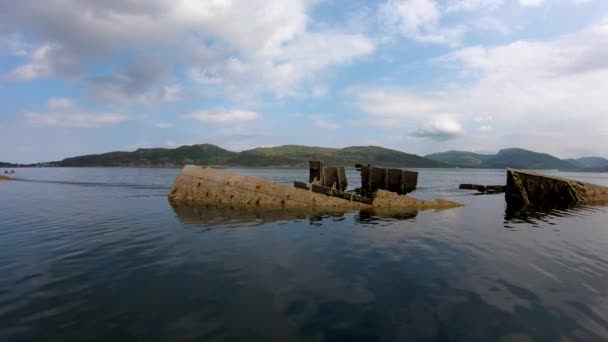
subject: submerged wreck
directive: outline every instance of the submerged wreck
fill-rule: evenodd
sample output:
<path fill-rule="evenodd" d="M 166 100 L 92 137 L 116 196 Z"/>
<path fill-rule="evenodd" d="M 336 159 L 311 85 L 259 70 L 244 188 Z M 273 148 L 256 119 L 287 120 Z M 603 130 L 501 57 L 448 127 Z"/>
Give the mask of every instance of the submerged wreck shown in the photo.
<path fill-rule="evenodd" d="M 333 209 L 337 210 L 366 209 L 397 211 L 413 211 L 429 209 L 441 209 L 457 207 L 462 204 L 446 200 L 425 201 L 405 195 L 415 190 L 417 183 L 417 173 L 398 169 L 375 168 L 370 165 L 357 165 L 357 169 L 361 172 L 361 188 L 351 190 L 347 190 L 348 183 L 344 167 L 325 167 L 321 161 L 310 161 L 309 182 L 294 182 L 294 187 L 259 178 L 212 168 L 189 165 L 184 167 L 174 182 L 172 190 L 168 197 L 170 203 L 174 205 L 203 205 L 219 207 L 279 209 L 302 208 Z"/>
<path fill-rule="evenodd" d="M 608 204 L 608 187 L 557 177 L 544 175 L 526 171 L 508 169 L 507 172 L 507 181 L 505 198 L 508 206 L 513 207 L 550 208 L 551 207 L 567 207 L 584 204 Z"/>

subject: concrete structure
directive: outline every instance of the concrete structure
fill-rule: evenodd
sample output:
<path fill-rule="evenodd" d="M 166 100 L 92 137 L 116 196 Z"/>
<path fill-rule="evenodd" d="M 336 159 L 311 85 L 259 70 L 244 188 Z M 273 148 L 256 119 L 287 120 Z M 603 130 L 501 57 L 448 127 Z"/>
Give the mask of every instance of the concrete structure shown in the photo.
<path fill-rule="evenodd" d="M 461 205 L 457 203 L 443 200 L 429 201 L 418 200 L 410 197 L 379 190 L 371 205 L 327 195 L 282 184 L 255 177 L 229 172 L 222 170 L 189 165 L 184 167 L 174 182 L 173 188 L 168 198 L 173 205 L 210 205 L 215 206 L 274 209 L 293 208 L 346 209 L 393 209 L 407 211 L 452 208 Z"/>
<path fill-rule="evenodd" d="M 540 207 L 563 207 L 581 204 L 604 204 L 608 203 L 608 187 L 601 186 L 583 182 L 556 177 L 525 171 L 508 169 L 507 172 L 507 184 L 505 197 L 509 206 L 517 207 L 521 206 Z"/>
<path fill-rule="evenodd" d="M 361 194 L 364 196 L 371 197 L 379 190 L 385 190 L 396 193 L 400 195 L 405 195 L 415 190 L 417 185 L 418 172 L 406 171 L 399 169 L 393 169 L 373 167 L 369 165 L 360 165 L 361 175 Z"/>
<path fill-rule="evenodd" d="M 322 186 L 332 188 L 343 191 L 347 188 L 348 184 L 346 176 L 345 168 L 341 166 L 339 167 L 328 167 L 324 166 L 323 162 L 319 161 L 310 161 L 309 164 L 310 169 L 309 178 L 309 183 L 315 183 Z"/>

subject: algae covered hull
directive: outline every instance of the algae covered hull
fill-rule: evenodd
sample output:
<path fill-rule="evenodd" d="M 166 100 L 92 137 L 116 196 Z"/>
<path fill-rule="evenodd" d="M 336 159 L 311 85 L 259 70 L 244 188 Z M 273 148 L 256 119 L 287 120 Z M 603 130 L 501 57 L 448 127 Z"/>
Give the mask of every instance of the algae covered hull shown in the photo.
<path fill-rule="evenodd" d="M 291 208 L 317 206 L 324 207 L 364 208 L 366 205 L 356 202 L 352 202 L 311 192 L 259 178 L 226 171 L 222 170 L 189 165 L 184 167 L 176 179 L 169 197 L 170 203 L 183 204 L 206 204 L 220 206 L 245 206 L 267 208 Z"/>
<path fill-rule="evenodd" d="M 608 203 L 608 187 L 557 177 L 544 175 L 526 171 L 508 169 L 507 173 L 506 200 L 508 205 L 513 206 L 540 207 L 564 207 L 582 204 L 603 204 Z"/>
<path fill-rule="evenodd" d="M 280 208 L 304 208 L 308 207 L 321 208 L 362 209 L 417 210 L 450 208 L 460 206 L 460 204 L 446 200 L 426 201 L 382 190 L 377 191 L 372 203 L 368 204 L 315 192 L 259 178 L 217 169 L 189 165 L 184 167 L 176 179 L 168 200 L 175 205 L 207 205 L 231 207 L 249 207 L 273 209 Z"/>

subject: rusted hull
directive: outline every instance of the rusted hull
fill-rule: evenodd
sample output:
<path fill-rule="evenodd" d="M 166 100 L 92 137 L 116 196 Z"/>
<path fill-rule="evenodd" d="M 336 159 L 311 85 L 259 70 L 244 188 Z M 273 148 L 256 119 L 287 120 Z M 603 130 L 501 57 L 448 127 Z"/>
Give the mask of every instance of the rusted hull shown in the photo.
<path fill-rule="evenodd" d="M 557 177 L 549 176 L 531 172 L 516 170 L 507 170 L 507 184 L 505 197 L 508 205 L 515 207 L 527 206 L 528 207 L 565 207 L 580 204 L 603 204 L 608 202 L 608 187 Z"/>
<path fill-rule="evenodd" d="M 175 180 L 172 191 L 169 196 L 169 202 L 174 203 L 197 204 L 223 206 L 274 208 L 290 208 L 313 207 L 361 209 L 369 207 L 367 205 L 324 195 L 255 177 L 209 168 L 194 166 L 186 166 Z"/>
<path fill-rule="evenodd" d="M 215 169 L 196 166 L 185 166 L 176 179 L 168 200 L 175 205 L 207 205 L 231 207 L 247 207 L 273 209 L 279 208 L 303 208 L 307 207 L 329 209 L 333 208 L 348 209 L 385 209 L 409 211 L 450 208 L 460 206 L 460 204 L 449 201 L 425 201 L 406 196 L 394 194 L 386 191 L 379 190 L 371 205 L 347 199 L 336 197 L 266 180 L 259 178 Z"/>

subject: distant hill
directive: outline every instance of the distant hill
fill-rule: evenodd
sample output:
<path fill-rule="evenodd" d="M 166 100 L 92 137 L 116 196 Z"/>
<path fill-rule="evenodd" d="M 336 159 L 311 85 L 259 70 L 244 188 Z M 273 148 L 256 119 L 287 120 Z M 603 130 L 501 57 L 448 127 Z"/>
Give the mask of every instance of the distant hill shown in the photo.
<path fill-rule="evenodd" d="M 454 151 L 450 151 L 430 154 L 424 157 L 433 160 L 449 164 L 453 166 L 471 168 L 483 167 L 485 161 L 492 157 L 492 155 L 479 154 L 471 152 L 461 151 Z"/>
<path fill-rule="evenodd" d="M 235 157 L 237 153 L 226 150 L 214 145 L 208 144 L 199 144 L 201 145 L 183 146 L 174 149 L 158 148 L 141 148 L 131 152 L 112 152 L 101 154 L 96 154 L 67 158 L 61 161 L 54 163 L 59 166 L 164 166 L 175 166 L 187 164 L 212 165 L 224 165 L 230 160 Z"/>
<path fill-rule="evenodd" d="M 563 160 L 551 155 L 518 148 L 501 149 L 497 154 L 481 154 L 463 151 L 451 151 L 430 154 L 424 157 L 376 146 L 353 146 L 339 149 L 333 148 L 292 145 L 273 147 L 260 147 L 240 152 L 233 152 L 211 144 L 188 145 L 175 148 L 141 148 L 131 152 L 112 152 L 67 158 L 61 161 L 31 164 L 22 164 L 0 163 L 0 167 L 8 168 L 19 167 L 35 167 L 55 166 L 78 167 L 97 166 L 110 167 L 114 166 L 133 167 L 179 167 L 187 164 L 217 166 L 271 167 L 306 167 L 309 160 L 322 160 L 328 165 L 337 165 L 352 166 L 358 163 L 367 163 L 378 166 L 391 167 L 434 168 L 456 167 L 467 168 L 488 168 L 553 169 L 577 171 L 591 171 L 608 172 L 608 159 L 597 157 L 587 157 Z"/>
<path fill-rule="evenodd" d="M 584 158 L 572 159 L 567 160 L 573 163 L 582 168 L 603 170 L 601 169 L 608 169 L 608 159 L 600 157 L 582 157 Z"/>
<path fill-rule="evenodd" d="M 495 155 L 483 155 L 470 152 L 456 151 L 451 151 L 427 155 L 426 158 L 447 163 L 454 166 L 460 167 L 483 168 L 508 168 L 531 169 L 548 169 L 571 170 L 585 170 L 589 168 L 583 164 L 584 161 L 591 162 L 586 158 L 581 158 L 577 160 L 563 160 L 549 154 L 536 152 L 518 148 L 510 148 L 501 150 Z M 582 159 L 583 162 L 577 162 Z"/>
<path fill-rule="evenodd" d="M 577 166 L 569 162 L 545 153 L 540 153 L 517 148 L 502 149 L 494 156 L 493 156 L 484 162 L 484 167 L 497 168 L 508 168 L 531 169 L 558 169 L 563 170 L 576 169 Z"/>
<path fill-rule="evenodd" d="M 262 147 L 249 150 L 238 153 L 229 151 L 214 145 L 202 144 L 203 145 L 182 146 L 175 149 L 154 148 L 150 149 L 141 149 L 131 152 L 114 152 L 68 158 L 52 164 L 59 166 L 178 166 L 186 164 L 221 166 L 266 166 L 299 167 L 307 166 L 309 160 L 323 160 L 326 164 L 352 166 L 357 163 L 369 163 L 374 165 L 390 167 L 448 167 L 447 164 L 411 154 L 375 146 L 356 146 L 340 149 L 292 145 L 287 145 L 275 147 Z"/>
<path fill-rule="evenodd" d="M 357 163 L 367 163 L 375 165 L 391 167 L 447 167 L 446 164 L 415 155 L 376 146 L 354 146 L 341 149 L 318 147 L 314 147 L 295 145 L 285 145 L 280 147 L 257 148 L 241 152 L 229 163 L 236 165 L 259 166 L 306 166 L 310 160 L 321 160 L 328 165 L 339 165 L 352 166 Z"/>

